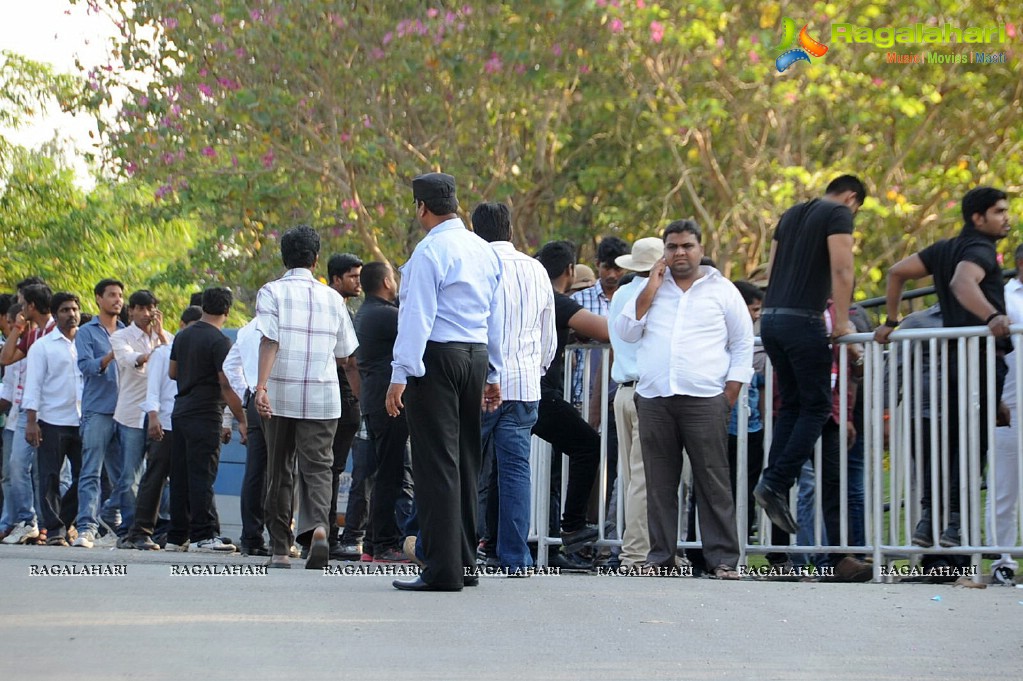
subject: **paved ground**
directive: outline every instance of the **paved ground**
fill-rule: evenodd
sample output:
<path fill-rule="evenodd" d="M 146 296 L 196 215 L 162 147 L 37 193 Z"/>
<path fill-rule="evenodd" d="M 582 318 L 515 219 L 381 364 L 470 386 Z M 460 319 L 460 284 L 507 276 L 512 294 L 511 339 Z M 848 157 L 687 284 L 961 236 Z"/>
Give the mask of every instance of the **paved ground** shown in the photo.
<path fill-rule="evenodd" d="M 13 681 L 36 679 L 249 679 L 491 679 L 846 679 L 1019 678 L 1023 655 L 1019 624 L 1023 615 L 1023 589 L 911 585 L 720 582 L 708 579 L 603 577 L 590 575 L 537 576 L 527 581 L 485 576 L 478 587 L 451 594 L 409 594 L 392 589 L 389 576 L 324 575 L 321 571 L 273 571 L 263 576 L 171 575 L 176 566 L 259 566 L 254 558 L 41 547 L 0 547 L 0 637 L 7 652 L 0 677 Z M 32 570 L 109 569 L 124 564 L 122 576 L 32 576 Z"/>

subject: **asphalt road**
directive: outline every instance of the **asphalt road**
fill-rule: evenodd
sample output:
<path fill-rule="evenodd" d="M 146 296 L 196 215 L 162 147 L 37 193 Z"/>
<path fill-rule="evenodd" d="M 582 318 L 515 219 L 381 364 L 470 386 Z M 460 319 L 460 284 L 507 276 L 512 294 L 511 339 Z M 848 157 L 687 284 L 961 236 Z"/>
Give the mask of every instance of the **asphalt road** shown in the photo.
<path fill-rule="evenodd" d="M 835 584 L 579 575 L 537 576 L 530 579 L 482 577 L 480 586 L 457 593 L 410 593 L 393 590 L 390 576 L 333 574 L 297 569 L 256 574 L 202 574 L 217 571 L 256 572 L 264 559 L 98 549 L 0 546 L 0 637 L 5 651 L 0 677 L 6 681 L 38 679 L 712 679 L 947 679 L 1020 678 L 1023 648 L 1019 634 L 1023 613 L 1023 590 L 1000 586 L 983 589 L 913 584 Z M 76 572 L 123 572 L 124 574 L 32 574 Z"/>

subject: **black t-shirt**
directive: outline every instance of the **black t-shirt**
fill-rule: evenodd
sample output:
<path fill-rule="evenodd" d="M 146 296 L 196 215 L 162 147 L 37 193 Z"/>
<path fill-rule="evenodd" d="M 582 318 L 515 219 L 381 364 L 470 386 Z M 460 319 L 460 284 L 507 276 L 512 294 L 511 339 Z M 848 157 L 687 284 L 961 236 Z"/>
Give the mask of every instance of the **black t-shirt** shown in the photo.
<path fill-rule="evenodd" d="M 175 336 L 172 346 L 170 360 L 177 362 L 177 393 L 171 418 L 183 417 L 220 419 L 225 405 L 221 392 L 218 373 L 223 370 L 223 363 L 231 347 L 231 342 L 218 328 L 206 322 L 198 321 Z"/>
<path fill-rule="evenodd" d="M 970 226 L 966 226 L 958 237 L 937 242 L 919 252 L 919 257 L 933 278 L 944 321 L 945 327 L 983 326 L 986 322 L 968 311 L 951 292 L 950 284 L 959 262 L 971 262 L 984 269 L 984 276 L 980 283 L 981 292 L 997 311 L 1004 314 L 1006 310 L 1001 268 L 998 263 L 994 240 L 978 233 Z M 998 339 L 997 345 L 1005 351 L 1012 350 L 1008 339 Z"/>
<path fill-rule="evenodd" d="M 397 336 L 398 326 L 398 306 L 374 295 L 367 295 L 365 301 L 355 316 L 354 325 L 359 344 L 356 355 L 361 382 L 361 394 L 360 405 L 364 414 L 371 414 L 385 409 L 385 400 L 392 373 L 393 347 Z"/>
<path fill-rule="evenodd" d="M 564 356 L 570 330 L 568 322 L 576 313 L 584 308 L 577 302 L 568 296 L 555 291 L 554 296 L 555 318 L 557 341 L 557 348 L 554 360 L 541 380 L 541 398 L 548 398 L 563 399 L 564 367 Z"/>
<path fill-rule="evenodd" d="M 853 214 L 847 206 L 823 199 L 815 199 L 795 206 L 785 212 L 780 220 L 774 236 L 775 257 L 768 286 L 763 304 L 764 308 L 777 307 L 796 308 L 823 312 L 831 295 L 831 266 L 827 240 L 829 236 L 837 234 L 853 234 Z"/>

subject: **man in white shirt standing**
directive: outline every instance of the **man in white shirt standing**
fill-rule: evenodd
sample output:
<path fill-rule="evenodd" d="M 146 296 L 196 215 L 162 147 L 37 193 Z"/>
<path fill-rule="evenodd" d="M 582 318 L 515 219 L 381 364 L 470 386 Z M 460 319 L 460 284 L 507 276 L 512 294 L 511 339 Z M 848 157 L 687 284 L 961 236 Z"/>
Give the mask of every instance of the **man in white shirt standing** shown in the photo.
<path fill-rule="evenodd" d="M 111 494 L 117 498 L 122 512 L 122 524 L 115 530 L 120 538 L 124 539 L 134 522 L 137 491 L 142 474 L 146 445 L 146 414 L 140 407 L 146 399 L 147 385 L 147 365 L 155 349 L 171 343 L 173 335 L 163 329 L 163 321 L 156 297 L 149 290 L 140 290 L 131 294 L 128 302 L 130 325 L 110 335 L 110 343 L 117 365 L 118 390 L 114 418 L 122 455 L 121 473 Z M 82 532 L 74 545 L 90 547 L 93 538 Z"/>
<path fill-rule="evenodd" d="M 709 572 L 719 579 L 738 579 L 737 564 L 739 549 L 727 454 L 727 420 L 743 384 L 752 379 L 753 330 L 750 315 L 738 290 L 713 267 L 699 265 L 703 254 L 700 227 L 692 220 L 679 220 L 668 225 L 663 235 L 665 255 L 651 270 L 646 287 L 613 323 L 624 342 L 639 343 L 638 419 L 646 479 L 651 548 L 645 566 L 654 571 L 675 567 L 678 530 L 678 491 L 682 469 L 682 452 L 685 448 L 692 463 L 704 554 Z"/>
<path fill-rule="evenodd" d="M 988 483 L 986 523 L 986 536 L 989 544 L 1000 546 L 1016 546 L 1019 533 L 1017 509 L 1019 501 L 1019 477 L 1020 473 L 1017 437 L 1019 429 L 1016 388 L 1019 378 L 1016 371 L 1015 354 L 1010 354 L 1007 359 L 1008 370 L 1001 398 L 1011 416 L 1009 425 L 995 429 L 995 453 L 992 465 L 989 465 L 989 476 L 993 470 L 994 480 Z M 1014 251 L 1017 276 L 1007 282 L 1004 287 L 1006 311 L 1011 325 L 1023 324 L 1023 244 Z M 1011 554 L 1003 553 L 991 565 L 993 583 L 1014 586 L 1015 574 L 1020 567 Z M 1014 353 L 1023 351 L 1018 345 L 1018 338 L 1013 335 Z"/>
<path fill-rule="evenodd" d="M 47 531 L 47 545 L 67 546 L 67 529 L 61 515 L 60 473 L 65 457 L 70 461 L 74 483 L 64 497 L 77 503 L 77 493 L 82 461 L 81 457 L 82 441 L 79 432 L 81 414 L 82 376 L 77 365 L 77 352 L 74 342 L 80 319 L 80 301 L 74 294 L 59 292 L 51 298 L 51 312 L 56 319 L 56 331 L 43 337 L 31 347 L 27 356 L 27 376 L 22 406 L 27 416 L 25 438 L 30 445 L 37 448 L 38 485 L 41 522 Z"/>
<path fill-rule="evenodd" d="M 482 414 L 482 436 L 484 443 L 492 441 L 495 447 L 498 499 L 488 499 L 488 506 L 497 505 L 498 512 L 488 517 L 488 530 L 497 540 L 497 556 L 501 567 L 513 575 L 528 575 L 533 563 L 527 542 L 530 520 L 530 464 L 531 429 L 536 422 L 540 395 L 540 380 L 554 359 L 557 343 L 555 328 L 553 291 L 545 269 L 537 260 L 517 251 L 511 241 L 512 226 L 508 206 L 496 203 L 484 203 L 477 206 L 471 216 L 475 233 L 489 243 L 501 261 L 504 298 L 504 324 L 502 335 L 501 405 L 496 411 Z"/>
<path fill-rule="evenodd" d="M 173 447 L 173 430 L 172 415 L 177 387 L 177 382 L 168 376 L 171 345 L 165 342 L 153 349 L 146 364 L 146 389 L 144 400 L 139 407 L 139 411 L 147 416 L 147 432 L 149 445 L 146 454 L 146 469 L 140 481 L 134 509 L 134 521 L 125 537 L 117 541 L 118 549 L 157 550 L 161 547 L 153 538 L 158 521 L 161 498 L 170 472 Z M 202 318 L 202 309 L 198 305 L 184 309 L 180 319 L 181 329 L 187 328 Z M 118 348 L 114 345 L 115 354 Z"/>
<path fill-rule="evenodd" d="M 279 279 L 265 284 L 257 294 L 257 327 L 261 336 L 255 406 L 263 419 L 268 452 L 265 514 L 272 545 L 271 567 L 290 567 L 289 554 L 295 539 L 310 546 L 305 568 L 318 569 L 327 566 L 329 550 L 326 531 L 333 521 L 329 517 L 334 436 L 342 408 L 337 369 L 358 347 L 352 323 L 341 296 L 313 277 L 320 247 L 319 235 L 307 225 L 288 230 L 281 238 L 281 256 L 288 271 Z M 297 483 L 299 498 L 299 514 L 294 535 L 291 528 L 293 497 Z M 299 480 L 294 480 L 296 461 Z"/>

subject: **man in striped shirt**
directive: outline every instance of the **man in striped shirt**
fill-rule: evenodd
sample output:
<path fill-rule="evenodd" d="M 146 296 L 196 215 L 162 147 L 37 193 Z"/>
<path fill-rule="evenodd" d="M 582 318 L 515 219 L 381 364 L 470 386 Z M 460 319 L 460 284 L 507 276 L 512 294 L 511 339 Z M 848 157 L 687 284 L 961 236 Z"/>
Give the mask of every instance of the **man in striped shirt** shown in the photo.
<path fill-rule="evenodd" d="M 496 524 L 488 512 L 488 531 L 497 535 L 497 552 L 500 565 L 512 574 L 527 575 L 533 563 L 527 544 L 529 526 L 530 478 L 529 462 L 531 430 L 536 421 L 540 394 L 540 379 L 553 360 L 557 345 L 554 320 L 554 302 L 553 291 L 545 270 L 537 260 L 517 251 L 511 241 L 510 211 L 505 204 L 483 203 L 476 207 L 472 216 L 473 229 L 481 238 L 490 243 L 502 263 L 505 309 L 501 351 L 504 370 L 501 376 L 502 405 L 496 410 L 482 415 L 482 433 L 484 448 L 492 441 L 495 447 L 499 500 L 488 498 L 488 510 L 497 504 Z"/>

